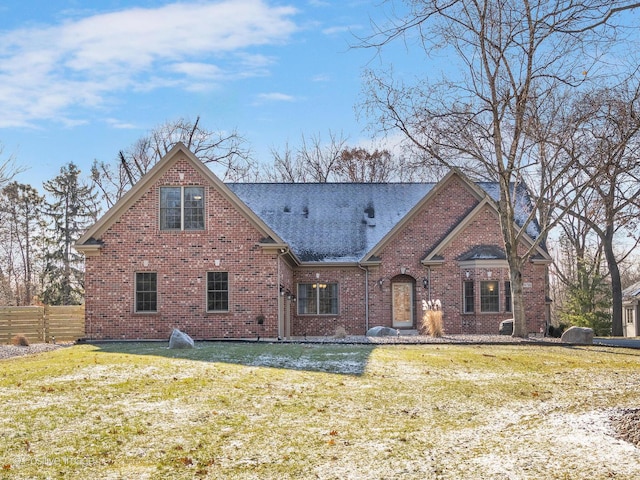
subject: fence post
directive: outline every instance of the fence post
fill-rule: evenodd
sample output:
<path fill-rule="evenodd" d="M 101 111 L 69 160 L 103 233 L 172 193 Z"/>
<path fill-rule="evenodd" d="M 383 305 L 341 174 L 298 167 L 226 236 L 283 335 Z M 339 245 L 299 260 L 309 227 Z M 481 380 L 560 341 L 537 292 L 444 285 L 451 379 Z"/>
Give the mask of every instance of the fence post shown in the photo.
<path fill-rule="evenodd" d="M 42 325 L 42 341 L 46 343 L 50 342 L 49 341 L 50 327 L 50 315 L 49 304 L 43 306 Z"/>

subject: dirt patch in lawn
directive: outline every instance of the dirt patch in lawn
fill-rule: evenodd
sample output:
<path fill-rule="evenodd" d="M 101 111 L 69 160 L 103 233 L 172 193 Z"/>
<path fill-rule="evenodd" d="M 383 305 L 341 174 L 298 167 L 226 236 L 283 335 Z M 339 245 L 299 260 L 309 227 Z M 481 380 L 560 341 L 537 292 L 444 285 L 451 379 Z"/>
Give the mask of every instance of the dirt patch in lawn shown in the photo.
<path fill-rule="evenodd" d="M 629 409 L 624 409 L 615 413 L 611 417 L 611 421 L 614 428 L 620 438 L 626 441 L 634 444 L 638 447 L 640 447 L 640 408 L 633 408 Z"/>

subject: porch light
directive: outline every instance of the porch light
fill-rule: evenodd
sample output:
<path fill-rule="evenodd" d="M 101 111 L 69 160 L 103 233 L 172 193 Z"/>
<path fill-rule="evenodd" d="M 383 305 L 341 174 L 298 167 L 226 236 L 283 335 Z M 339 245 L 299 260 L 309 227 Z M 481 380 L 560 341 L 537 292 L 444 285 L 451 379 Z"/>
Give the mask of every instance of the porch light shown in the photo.
<path fill-rule="evenodd" d="M 283 285 L 280 285 L 279 290 L 281 296 L 284 296 L 285 294 L 285 290 Z"/>
<path fill-rule="evenodd" d="M 422 281 L 422 282 L 424 289 L 427 289 L 429 286 L 429 279 L 426 277 L 424 277 Z"/>

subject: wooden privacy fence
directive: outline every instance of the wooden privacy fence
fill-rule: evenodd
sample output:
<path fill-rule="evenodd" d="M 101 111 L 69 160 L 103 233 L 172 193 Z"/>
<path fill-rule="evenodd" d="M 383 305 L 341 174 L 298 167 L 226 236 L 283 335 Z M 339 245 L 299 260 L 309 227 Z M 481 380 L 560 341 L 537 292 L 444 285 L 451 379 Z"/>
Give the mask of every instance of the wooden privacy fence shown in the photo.
<path fill-rule="evenodd" d="M 0 344 L 9 343 L 15 335 L 25 335 L 30 343 L 58 341 L 75 341 L 85 336 L 85 312 L 84 305 L 78 306 L 32 306 L 18 307 L 12 306 L 0 307 Z"/>

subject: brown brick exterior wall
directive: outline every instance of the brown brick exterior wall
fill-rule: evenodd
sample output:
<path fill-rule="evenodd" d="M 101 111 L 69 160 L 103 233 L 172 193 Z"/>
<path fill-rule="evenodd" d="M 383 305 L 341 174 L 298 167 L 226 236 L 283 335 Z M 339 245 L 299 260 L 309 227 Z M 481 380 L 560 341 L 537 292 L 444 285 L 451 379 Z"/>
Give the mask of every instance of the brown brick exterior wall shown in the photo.
<path fill-rule="evenodd" d="M 303 336 L 334 335 L 340 326 L 349 334 L 361 335 L 366 333 L 365 270 L 357 266 L 313 266 L 293 267 L 278 250 L 264 250 L 258 245 L 264 235 L 185 160 L 178 160 L 135 204 L 102 235 L 101 255 L 86 257 L 86 332 L 89 339 L 167 339 L 173 328 L 179 328 L 196 339 L 274 337 L 281 335 Z M 414 328 L 420 324 L 423 299 L 441 299 L 446 333 L 496 333 L 501 320 L 513 317 L 505 308 L 504 282 L 509 280 L 506 263 L 462 265 L 456 259 L 476 244 L 503 245 L 497 214 L 489 207 L 482 209 L 443 250 L 444 263 L 428 268 L 420 263 L 479 203 L 467 184 L 454 175 L 378 253 L 382 263 L 368 270 L 369 327 L 379 325 L 392 326 L 391 286 L 394 281 L 411 281 L 414 285 Z M 172 232 L 159 230 L 159 186 L 205 186 L 205 230 Z M 297 284 L 317 281 L 339 284 L 339 315 L 298 315 L 298 305 L 292 298 L 298 295 Z M 524 274 L 526 285 L 524 290 L 529 332 L 538 332 L 545 321 L 545 265 L 527 264 Z M 209 314 L 206 309 L 206 273 L 210 271 L 228 271 L 230 285 L 229 312 Z M 158 272 L 158 313 L 136 313 L 134 304 L 135 272 Z M 491 279 L 500 282 L 500 313 L 481 313 L 479 304 L 480 282 L 488 279 L 490 269 Z M 475 314 L 462 313 L 463 282 L 467 271 L 475 284 Z M 430 289 L 423 288 L 423 278 L 430 278 Z M 283 320 L 279 323 L 279 308 Z"/>

